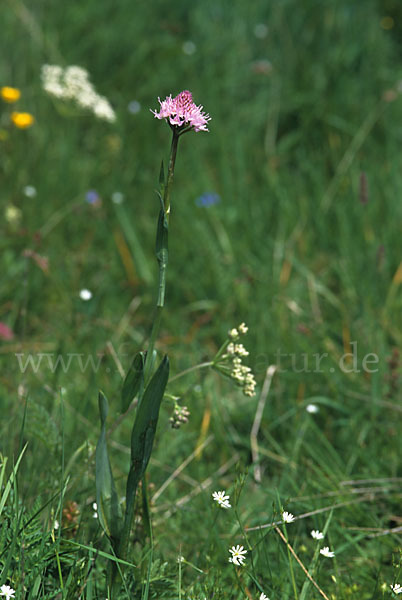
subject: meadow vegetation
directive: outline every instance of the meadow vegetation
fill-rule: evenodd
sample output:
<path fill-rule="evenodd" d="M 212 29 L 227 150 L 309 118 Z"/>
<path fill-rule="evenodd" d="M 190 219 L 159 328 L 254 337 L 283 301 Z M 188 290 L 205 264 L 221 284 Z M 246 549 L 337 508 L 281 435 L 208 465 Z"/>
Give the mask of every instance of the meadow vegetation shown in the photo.
<path fill-rule="evenodd" d="M 364 600 L 396 597 L 401 588 L 401 406 L 402 278 L 401 231 L 402 53 L 399 3 L 366 0 L 299 0 L 175 2 L 6 0 L 1 4 L 0 207 L 0 401 L 0 596 L 22 599 L 83 599 L 260 600 L 309 599 Z M 98 391 L 108 397 L 107 443 L 119 504 L 124 507 L 135 408 L 124 414 L 121 398 L 122 382 L 136 353 L 146 350 L 153 321 L 158 272 L 155 251 L 160 161 L 168 162 L 171 131 L 152 115 L 160 98 L 188 89 L 211 117 L 209 132 L 189 132 L 180 142 L 171 199 L 166 303 L 156 346 L 159 357 L 170 355 L 170 375 L 144 485 L 140 486 L 126 561 L 118 563 L 96 512 L 95 455 L 100 433 Z M 112 119 L 44 91 L 41 73 L 45 64 L 84 67 L 99 97 L 107 99 L 116 116 Z M 256 395 L 248 396 L 218 369 L 192 367 L 212 361 L 231 331 L 245 321 L 249 331 L 240 338 L 250 354 L 243 359 L 257 379 Z M 111 590 L 111 569 L 121 569 Z M 6 86 L 20 91 L 20 97 L 10 97 Z"/>

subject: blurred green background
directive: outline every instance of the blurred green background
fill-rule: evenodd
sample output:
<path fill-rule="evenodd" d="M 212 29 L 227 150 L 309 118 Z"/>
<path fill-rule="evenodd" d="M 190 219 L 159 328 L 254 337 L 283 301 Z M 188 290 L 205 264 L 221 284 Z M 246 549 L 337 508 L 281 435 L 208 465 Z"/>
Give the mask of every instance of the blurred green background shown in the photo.
<path fill-rule="evenodd" d="M 397 421 L 400 417 L 401 267 L 402 15 L 400 2 L 325 0 L 238 1 L 168 2 L 99 1 L 9 0 L 1 3 L 0 82 L 21 89 L 18 107 L 35 115 L 35 126 L 22 132 L 9 124 L 10 105 L 1 104 L 0 320 L 14 331 L 14 339 L 0 341 L 2 418 L 0 449 L 10 456 L 18 446 L 25 399 L 29 397 L 24 436 L 31 451 L 24 468 L 38 475 L 23 482 L 27 498 L 51 489 L 58 476 L 60 438 L 66 436 L 66 461 L 86 442 L 90 445 L 71 464 L 70 496 L 83 502 L 93 495 L 93 446 L 98 436 L 97 391 L 100 386 L 110 399 L 112 419 L 119 415 L 121 378 L 113 352 L 126 370 L 131 356 L 145 345 L 152 321 L 157 269 L 153 253 L 158 203 L 156 191 L 161 158 L 167 161 L 171 130 L 151 115 L 161 98 L 188 88 L 211 116 L 210 132 L 186 135 L 180 142 L 172 197 L 167 302 L 158 348 L 171 356 L 173 374 L 213 356 L 230 329 L 245 320 L 250 329 L 246 343 L 250 365 L 261 385 L 268 365 L 275 363 L 278 351 L 288 355 L 274 379 L 260 431 L 265 477 L 248 524 L 261 522 L 259 510 L 275 497 L 275 487 L 287 496 L 333 489 L 342 478 L 397 476 L 401 452 Z M 245 398 L 227 381 L 201 371 L 174 383 L 168 391 L 182 397 L 192 414 L 190 424 L 178 432 L 168 432 L 169 408 L 163 410 L 155 459 L 174 469 L 210 431 L 215 437 L 200 461 L 193 463 L 191 476 L 198 482 L 238 451 L 243 465 L 250 465 L 249 436 L 258 400 Z M 86 113 L 72 115 L 42 91 L 40 73 L 42 64 L 78 65 L 87 69 L 98 92 L 109 99 L 118 115 L 115 123 L 105 123 Z M 104 354 L 99 370 L 82 372 L 75 360 L 66 372 L 45 367 L 21 373 L 15 353 Z M 378 355 L 378 371 L 348 373 L 339 368 L 339 358 L 353 347 L 356 341 L 358 365 L 369 352 Z M 124 422 L 114 437 L 114 461 L 126 472 L 130 422 Z M 328 353 L 319 374 L 303 367 L 303 356 Z M 373 524 L 383 526 L 391 510 L 373 511 Z M 161 484 L 167 472 L 154 466 L 151 477 Z M 19 218 L 10 221 L 5 216 L 10 205 L 20 209 Z M 321 408 L 314 419 L 304 409 L 311 401 Z M 87 303 L 78 296 L 83 287 L 93 292 Z M 22 190 L 33 185 L 38 193 L 31 199 Z M 94 205 L 87 201 L 90 189 L 100 198 Z M 117 191 L 125 198 L 119 205 L 111 199 Z M 368 517 L 363 510 L 356 519 L 361 525 Z M 167 498 L 173 503 L 179 492 L 176 487 Z M 209 206 L 205 194 L 217 200 Z"/>

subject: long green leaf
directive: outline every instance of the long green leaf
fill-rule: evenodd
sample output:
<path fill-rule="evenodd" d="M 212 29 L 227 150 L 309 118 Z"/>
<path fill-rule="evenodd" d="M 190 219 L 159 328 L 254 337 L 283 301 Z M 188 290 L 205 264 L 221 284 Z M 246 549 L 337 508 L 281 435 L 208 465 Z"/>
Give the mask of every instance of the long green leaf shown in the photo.
<path fill-rule="evenodd" d="M 139 474 L 139 478 L 143 478 L 152 450 L 153 442 L 159 415 L 159 411 L 169 376 L 169 360 L 167 354 L 160 364 L 147 387 L 141 402 L 138 407 L 131 437 L 131 462 L 135 467 Z"/>
<path fill-rule="evenodd" d="M 130 367 L 123 384 L 121 397 L 122 405 L 122 412 L 125 413 L 133 399 L 137 396 L 141 397 L 142 395 L 144 384 L 144 353 L 139 351 L 135 356 Z"/>
<path fill-rule="evenodd" d="M 156 428 L 159 415 L 160 404 L 163 398 L 169 375 L 169 361 L 167 356 L 165 356 L 149 383 L 145 391 L 142 399 L 137 409 L 135 421 L 133 427 L 131 439 L 131 465 L 127 481 L 126 496 L 126 509 L 125 520 L 121 540 L 119 556 L 125 557 L 134 510 L 135 497 L 138 485 L 146 470 L 151 455 Z"/>
<path fill-rule="evenodd" d="M 113 542 L 117 541 L 119 526 L 119 505 L 108 454 L 106 439 L 106 421 L 108 413 L 108 400 L 100 390 L 99 395 L 99 409 L 101 425 L 101 431 L 96 450 L 96 488 L 97 510 L 102 528 Z"/>

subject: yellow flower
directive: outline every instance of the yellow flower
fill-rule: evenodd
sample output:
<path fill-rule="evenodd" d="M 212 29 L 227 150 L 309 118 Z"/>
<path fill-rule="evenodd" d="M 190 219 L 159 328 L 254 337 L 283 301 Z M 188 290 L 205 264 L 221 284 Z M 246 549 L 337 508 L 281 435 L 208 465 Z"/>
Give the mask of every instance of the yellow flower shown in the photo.
<path fill-rule="evenodd" d="M 28 128 L 32 126 L 35 120 L 33 116 L 29 113 L 25 112 L 12 112 L 11 117 L 11 119 L 14 124 L 17 128 L 24 129 Z"/>
<path fill-rule="evenodd" d="M 11 224 L 16 224 L 20 221 L 21 217 L 22 214 L 20 209 L 15 206 L 10 204 L 6 207 L 5 212 L 5 219 Z"/>
<path fill-rule="evenodd" d="M 21 93 L 19 89 L 11 87 L 2 87 L 0 91 L 1 96 L 4 101 L 9 103 L 13 103 L 19 100 Z"/>

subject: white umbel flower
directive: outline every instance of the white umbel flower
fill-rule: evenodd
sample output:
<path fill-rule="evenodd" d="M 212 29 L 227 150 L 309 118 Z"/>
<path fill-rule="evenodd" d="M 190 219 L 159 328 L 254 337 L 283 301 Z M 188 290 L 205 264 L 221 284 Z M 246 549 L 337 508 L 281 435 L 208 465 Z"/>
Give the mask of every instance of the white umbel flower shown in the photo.
<path fill-rule="evenodd" d="M 99 95 L 90 81 L 88 72 L 81 67 L 73 65 L 69 66 L 64 69 L 57 65 L 42 65 L 41 74 L 43 89 L 50 95 L 59 99 L 64 100 L 74 101 L 79 107 L 91 110 L 94 115 L 100 119 L 112 122 L 116 120 L 116 116 L 114 111 L 108 100 L 104 97 Z"/>
<path fill-rule="evenodd" d="M 240 334 L 246 334 L 248 330 L 248 328 L 244 322 L 238 326 L 238 330 Z"/>

